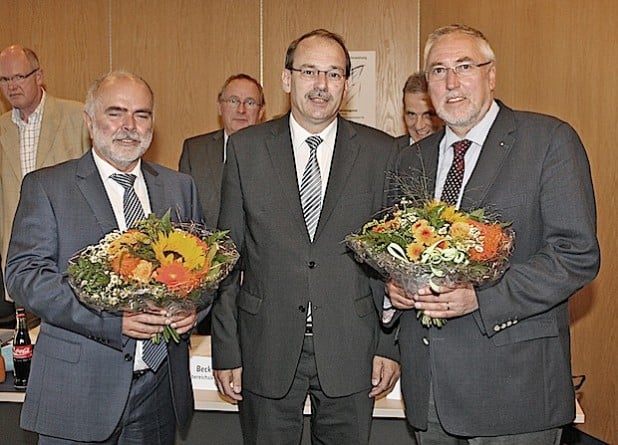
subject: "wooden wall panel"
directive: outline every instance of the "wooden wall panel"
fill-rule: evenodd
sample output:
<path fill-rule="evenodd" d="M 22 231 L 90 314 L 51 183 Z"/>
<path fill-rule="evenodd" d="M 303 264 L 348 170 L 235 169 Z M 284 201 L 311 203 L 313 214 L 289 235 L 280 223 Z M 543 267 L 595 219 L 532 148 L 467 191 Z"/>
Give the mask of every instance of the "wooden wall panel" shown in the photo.
<path fill-rule="evenodd" d="M 614 146 L 618 136 L 615 116 L 618 97 L 615 79 L 618 68 L 618 55 L 613 37 L 618 26 L 618 4 L 611 0 L 597 0 L 590 2 L 575 0 L 505 0 L 498 2 L 491 0 L 421 0 L 421 46 L 432 29 L 452 23 L 464 23 L 480 29 L 491 42 L 497 57 L 497 96 L 511 107 L 549 113 L 564 119 L 576 128 L 586 147 L 590 160 L 597 201 L 598 233 L 603 257 L 601 271 L 597 279 L 571 300 L 573 374 L 587 374 L 587 380 L 581 392 L 581 403 L 587 419 L 581 429 L 609 443 L 618 443 L 618 395 L 616 391 L 616 378 L 618 366 L 618 337 L 615 321 L 618 317 L 618 287 L 616 250 L 618 207 L 616 190 L 618 163 Z"/>
<path fill-rule="evenodd" d="M 177 167 L 183 141 L 187 137 L 220 128 L 216 107 L 216 98 L 222 84 L 229 75 L 244 72 L 259 79 L 259 0 L 217 1 L 187 0 L 170 1 L 166 0 L 112 0 L 113 68 L 122 68 L 139 73 L 150 83 L 155 93 L 156 112 L 155 139 L 146 157 L 173 168 Z"/>
<path fill-rule="evenodd" d="M 19 43 L 34 50 L 39 57 L 44 73 L 45 84 L 50 94 L 59 97 L 73 99 L 84 102 L 87 88 L 95 75 L 105 69 L 106 58 L 101 56 L 107 54 L 107 0 L 89 0 L 85 2 L 77 2 L 70 0 L 1 0 L 0 5 L 0 50 L 12 44 Z M 0 113 L 11 108 L 3 98 L 0 104 Z"/>
<path fill-rule="evenodd" d="M 264 0 L 264 54 L 265 74 L 264 86 L 273 98 L 269 108 L 273 114 L 285 113 L 289 107 L 287 97 L 281 89 L 281 73 L 284 63 L 285 52 L 291 41 L 303 34 L 316 28 L 325 28 L 343 36 L 349 51 L 376 51 L 377 100 L 376 126 L 392 135 L 404 134 L 405 129 L 402 119 L 402 88 L 408 76 L 416 70 L 418 58 L 417 45 L 417 33 L 418 1 L 396 0 L 385 2 L 378 2 L 371 0 L 340 0 L 334 9 L 332 0 L 315 0 L 309 3 L 299 2 L 285 2 L 278 0 Z"/>

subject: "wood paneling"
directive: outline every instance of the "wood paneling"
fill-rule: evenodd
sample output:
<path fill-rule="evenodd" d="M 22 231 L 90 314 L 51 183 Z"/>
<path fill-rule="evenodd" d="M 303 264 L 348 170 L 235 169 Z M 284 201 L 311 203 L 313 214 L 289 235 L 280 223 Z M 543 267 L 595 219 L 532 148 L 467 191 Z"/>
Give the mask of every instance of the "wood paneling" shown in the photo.
<path fill-rule="evenodd" d="M 582 1 L 578 0 L 458 0 L 421 0 L 421 46 L 432 29 L 452 23 L 464 23 L 480 29 L 491 42 L 497 57 L 497 96 L 511 107 L 542 112 L 558 116 L 573 125 L 584 142 L 590 160 L 597 201 L 598 232 L 603 258 L 601 271 L 596 280 L 571 300 L 573 373 L 587 375 L 580 399 L 587 421 L 579 428 L 609 443 L 618 443 L 618 396 L 616 392 L 616 380 L 618 365 L 618 337 L 615 321 L 618 317 L 618 282 L 616 249 L 618 208 L 616 189 L 618 165 L 615 144 L 618 134 L 615 118 L 618 96 L 615 79 L 618 68 L 618 53 L 613 37 L 618 26 L 618 4 L 611 0 Z"/>
<path fill-rule="evenodd" d="M 184 0 L 180 1 L 156 0 L 112 0 L 113 65 L 115 69 L 122 68 L 141 74 L 151 85 L 156 95 L 155 140 L 146 157 L 176 169 L 184 138 L 220 128 L 216 107 L 216 98 L 222 84 L 229 75 L 242 72 L 259 78 L 259 0 L 222 1 Z"/>
<path fill-rule="evenodd" d="M 264 0 L 264 62 L 265 67 L 264 86 L 271 95 L 272 101 L 269 107 L 273 114 L 285 113 L 289 108 L 288 99 L 281 89 L 281 72 L 283 68 L 285 53 L 291 41 L 303 34 L 317 28 L 325 28 L 343 36 L 349 51 L 375 51 L 377 84 L 376 101 L 376 126 L 392 135 L 404 134 L 405 129 L 402 119 L 402 88 L 408 76 L 416 70 L 418 58 L 417 43 L 417 21 L 418 1 L 402 0 L 393 0 L 386 2 L 378 2 L 371 0 L 340 0 L 335 8 L 332 0 L 315 0 L 309 3 L 291 1 L 286 3 L 279 0 Z"/>
<path fill-rule="evenodd" d="M 96 75 L 106 69 L 108 44 L 107 37 L 108 9 L 106 0 L 92 0 L 76 2 L 68 0 L 32 0 L 28 1 L 14 0 L 1 0 L 0 5 L 0 49 L 16 43 L 29 47 L 37 53 L 43 69 L 45 82 L 48 91 L 54 96 L 81 101 L 85 100 L 87 88 Z M 10 107 L 3 99 L 0 108 L 1 113 L 11 108 Z"/>

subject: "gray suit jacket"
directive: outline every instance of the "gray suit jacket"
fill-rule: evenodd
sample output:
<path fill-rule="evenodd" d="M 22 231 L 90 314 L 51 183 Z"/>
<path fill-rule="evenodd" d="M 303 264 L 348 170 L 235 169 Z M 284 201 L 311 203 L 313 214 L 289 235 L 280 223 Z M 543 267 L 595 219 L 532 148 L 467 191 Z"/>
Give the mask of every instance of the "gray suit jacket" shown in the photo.
<path fill-rule="evenodd" d="M 401 314 L 399 340 L 402 359 L 402 385 L 408 419 L 414 427 L 426 428 L 430 378 L 432 383 L 439 417 L 447 432 L 464 436 L 489 436 L 529 432 L 565 425 L 574 419 L 574 394 L 571 377 L 568 299 L 596 276 L 599 266 L 599 249 L 596 237 L 596 210 L 588 159 L 580 139 L 569 125 L 555 118 L 539 114 L 514 111 L 499 102 L 500 111 L 487 137 L 477 164 L 464 190 L 462 209 L 485 207 L 499 212 L 504 220 L 511 221 L 516 234 L 514 251 L 509 269 L 499 282 L 476 289 L 480 309 L 465 316 L 452 319 L 441 329 L 422 327 L 413 310 Z M 429 181 L 428 188 L 433 192 L 438 158 L 438 145 L 445 132 L 441 131 L 402 151 L 398 171 L 402 173 L 424 174 Z"/>
<path fill-rule="evenodd" d="M 355 261 L 343 242 L 346 235 L 356 230 L 384 207 L 385 172 L 391 168 L 395 153 L 394 139 L 380 131 L 339 119 L 334 155 L 321 215 L 313 243 L 309 240 L 301 208 L 288 116 L 242 130 L 231 136 L 228 142 L 228 159 L 225 166 L 219 227 L 229 229 L 240 250 L 244 275 L 241 287 L 238 269 L 223 286 L 213 308 L 213 357 L 215 370 L 243 367 L 243 388 L 267 397 L 278 398 L 286 394 L 293 380 L 304 338 L 307 302 L 312 301 L 315 354 L 321 386 L 328 396 L 348 395 L 371 387 L 372 358 L 375 354 L 398 359 L 393 335 L 386 335 L 380 328 L 378 312 L 383 300 L 383 282 L 372 282 L 363 267 Z"/>
<path fill-rule="evenodd" d="M 108 313 L 95 313 L 79 303 L 68 284 L 66 276 L 67 262 L 74 253 L 87 245 L 96 243 L 107 233 L 117 228 L 115 217 L 90 150 L 82 158 L 33 172 L 24 178 L 21 198 L 16 215 L 7 261 L 6 285 L 17 303 L 41 317 L 42 323 L 35 349 L 27 392 L 22 412 L 21 426 L 25 429 L 52 436 L 85 441 L 100 441 L 109 437 L 116 426 L 124 409 L 131 386 L 135 341 L 122 335 L 122 318 Z M 185 220 L 198 220 L 201 216 L 195 186 L 189 176 L 143 161 L 142 168 L 148 189 L 153 213 L 161 217 L 170 208 L 172 216 Z M 177 345 L 172 342 L 168 347 L 170 378 L 177 424 L 182 425 L 188 421 L 193 408 L 193 400 L 189 374 L 187 341 L 183 340 Z"/>
<path fill-rule="evenodd" d="M 192 137 L 185 140 L 179 164 L 179 170 L 192 176 L 196 184 L 206 224 L 211 227 L 215 227 L 218 221 L 220 202 L 222 174 L 223 170 L 224 130 L 209 133 Z"/>

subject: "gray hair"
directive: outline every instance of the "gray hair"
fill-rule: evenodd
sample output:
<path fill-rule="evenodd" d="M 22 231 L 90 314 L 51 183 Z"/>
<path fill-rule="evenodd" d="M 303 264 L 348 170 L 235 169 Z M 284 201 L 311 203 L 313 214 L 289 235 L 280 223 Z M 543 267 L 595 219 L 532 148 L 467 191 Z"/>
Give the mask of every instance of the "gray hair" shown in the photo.
<path fill-rule="evenodd" d="M 496 62 L 495 54 L 488 41 L 481 31 L 478 30 L 463 24 L 453 24 L 436 29 L 430 34 L 425 45 L 424 52 L 424 67 L 427 69 L 428 56 L 433 46 L 441 37 L 452 34 L 457 33 L 465 34 L 473 37 L 477 40 L 479 49 L 483 55 L 488 59 L 486 60 Z"/>
<path fill-rule="evenodd" d="M 149 84 L 140 76 L 130 72 L 121 70 L 115 70 L 117 71 L 112 71 L 96 79 L 90 86 L 87 93 L 84 109 L 87 114 L 92 118 L 94 117 L 94 112 L 96 100 L 98 99 L 99 91 L 102 85 L 111 79 L 122 78 L 133 80 L 141 83 L 146 86 L 151 96 L 153 104 L 153 119 L 154 117 L 154 94 Z"/>

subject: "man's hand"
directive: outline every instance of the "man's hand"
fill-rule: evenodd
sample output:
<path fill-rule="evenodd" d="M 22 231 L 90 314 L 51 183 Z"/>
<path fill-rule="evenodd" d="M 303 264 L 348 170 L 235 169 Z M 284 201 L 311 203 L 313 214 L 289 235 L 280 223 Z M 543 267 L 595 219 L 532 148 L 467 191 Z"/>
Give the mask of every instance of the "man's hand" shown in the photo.
<path fill-rule="evenodd" d="M 406 310 L 414 308 L 414 302 L 413 295 L 408 293 L 396 282 L 393 279 L 389 279 L 386 284 L 385 289 L 385 294 L 390 298 L 392 306 L 397 309 Z"/>
<path fill-rule="evenodd" d="M 219 392 L 232 403 L 236 403 L 242 399 L 242 385 L 241 383 L 242 367 L 226 370 L 214 370 L 213 372 L 216 384 Z"/>
<path fill-rule="evenodd" d="M 455 287 L 440 286 L 437 293 L 433 291 L 430 287 L 421 288 L 413 297 L 415 301 L 414 306 L 416 309 L 423 310 L 425 315 L 434 318 L 453 318 L 468 314 L 478 309 L 478 301 L 474 287 L 470 284 L 466 284 Z"/>
<path fill-rule="evenodd" d="M 155 335 L 162 332 L 165 326 L 168 325 L 175 329 L 180 334 L 186 333 L 192 329 L 197 321 L 196 310 L 180 312 L 172 315 L 164 310 L 153 309 L 146 312 L 123 312 L 122 333 L 129 337 L 142 340 L 146 340 L 150 339 Z"/>
<path fill-rule="evenodd" d="M 163 310 L 157 312 L 153 311 L 145 312 L 123 312 L 122 329 L 122 333 L 129 337 L 142 340 L 148 340 L 158 333 L 162 332 L 168 318 Z"/>
<path fill-rule="evenodd" d="M 381 356 L 374 356 L 373 360 L 372 377 L 372 385 L 373 387 L 369 394 L 369 397 L 377 398 L 390 392 L 393 388 L 400 376 L 400 366 L 398 362 Z"/>

